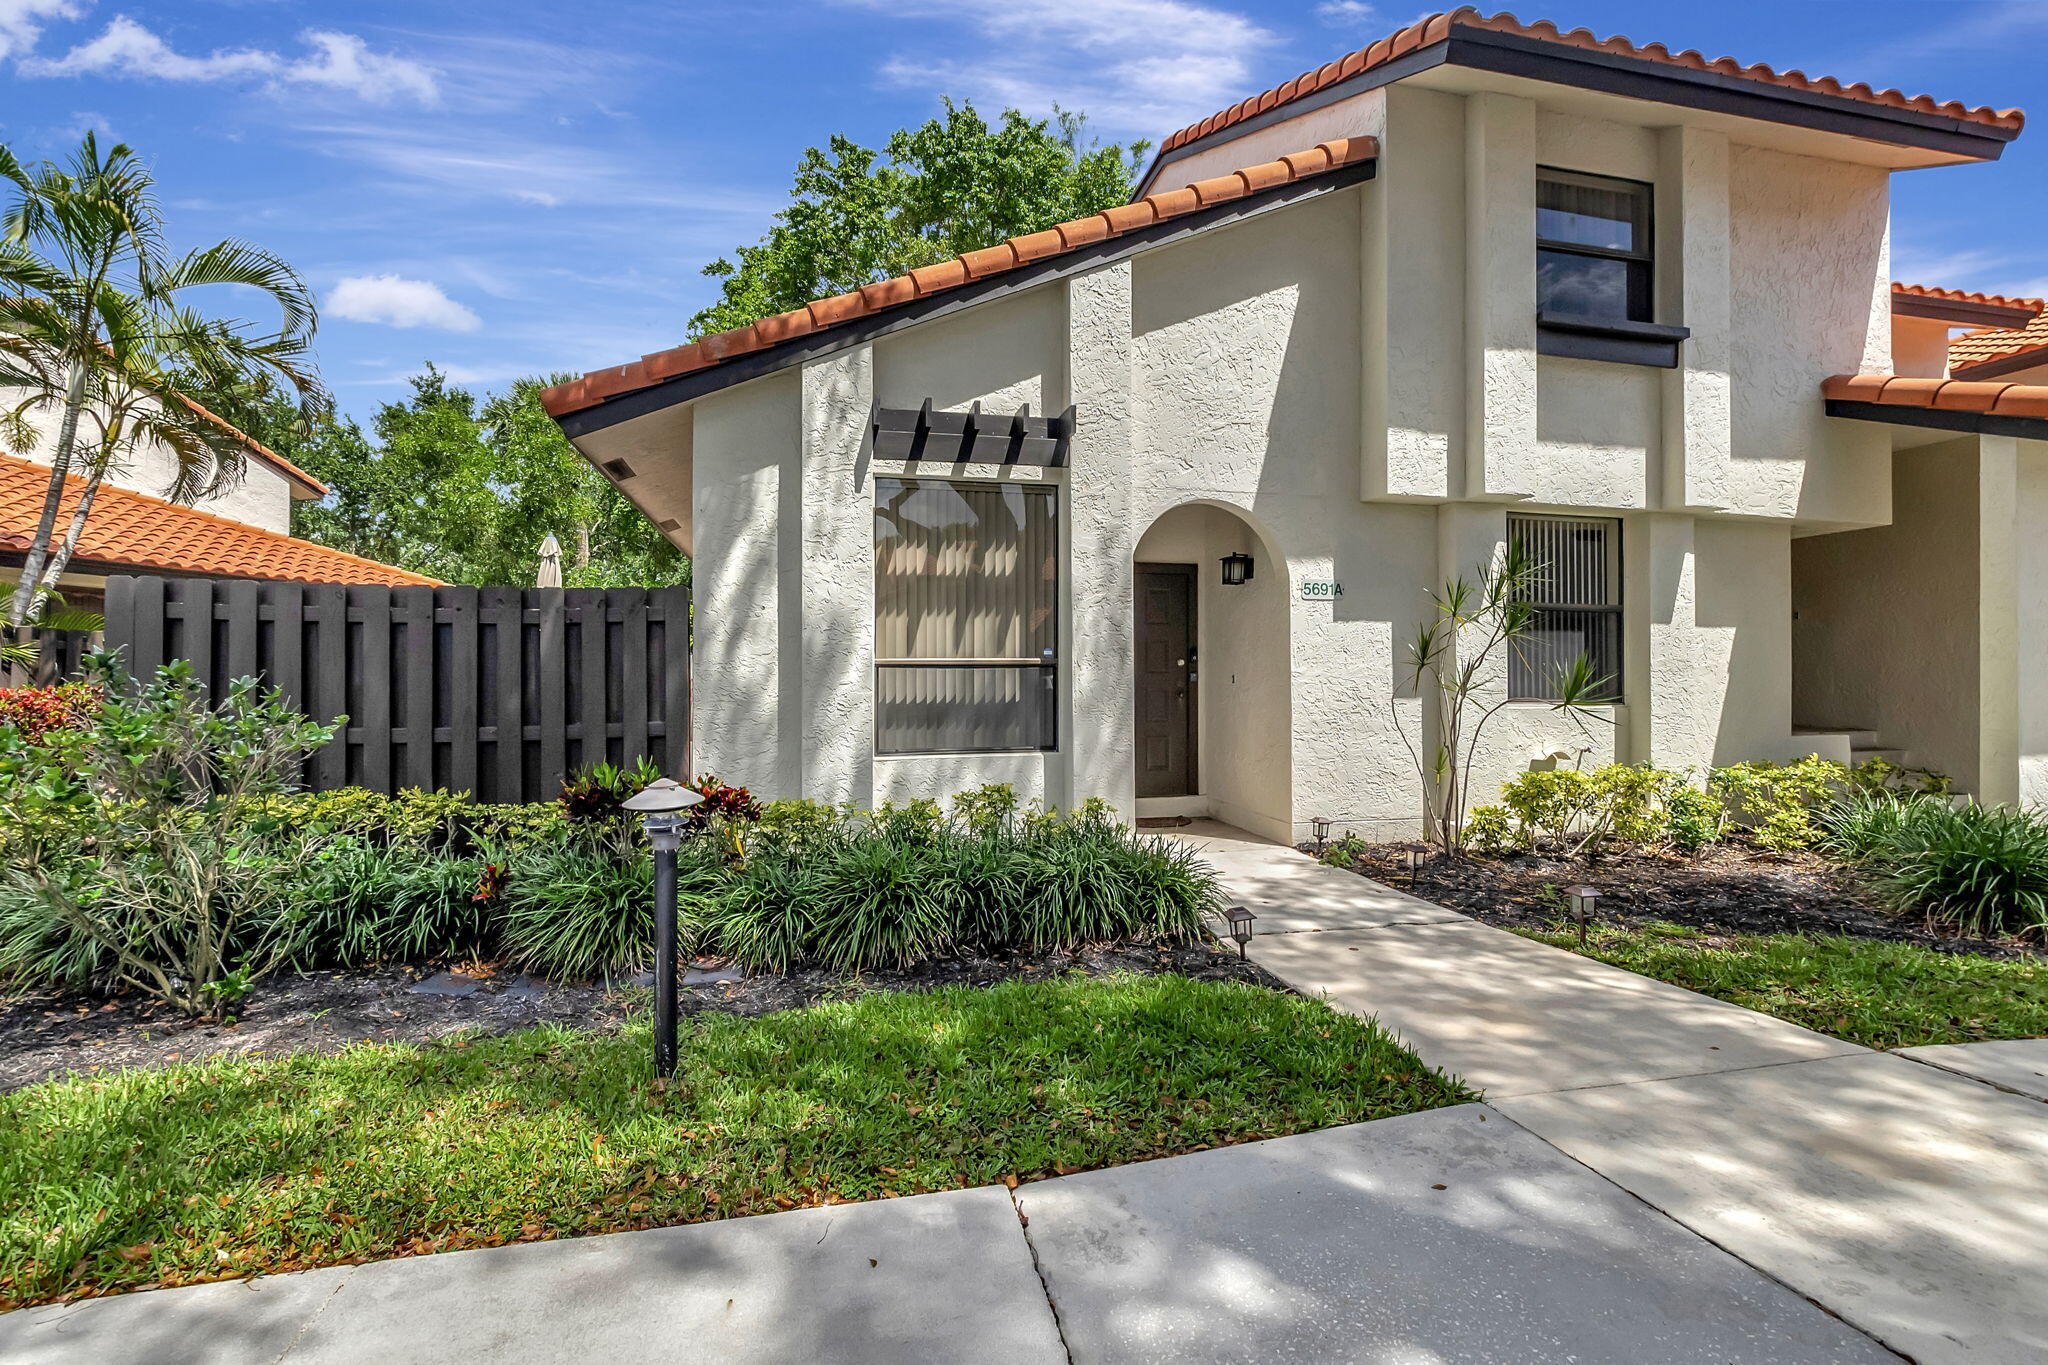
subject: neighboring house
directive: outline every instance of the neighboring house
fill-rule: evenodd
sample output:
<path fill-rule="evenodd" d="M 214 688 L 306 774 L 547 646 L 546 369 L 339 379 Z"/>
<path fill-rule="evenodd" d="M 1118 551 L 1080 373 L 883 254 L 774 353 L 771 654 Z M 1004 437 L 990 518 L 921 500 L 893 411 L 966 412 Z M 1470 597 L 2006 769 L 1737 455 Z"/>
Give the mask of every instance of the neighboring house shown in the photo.
<path fill-rule="evenodd" d="M 124 574 L 245 578 L 349 584 L 427 585 L 436 580 L 289 536 L 292 501 L 324 496 L 325 486 L 257 441 L 235 432 L 250 451 L 241 478 L 233 486 L 193 507 L 174 503 L 159 496 L 173 481 L 176 469 L 168 452 L 146 445 L 104 478 L 59 589 L 70 605 L 98 611 L 107 577 Z M 49 444 L 47 440 L 26 459 L 0 455 L 0 581 L 16 580 L 43 508 L 49 480 Z M 56 524 L 61 538 L 85 482 L 71 475 Z M 54 431 L 53 417 L 41 424 Z"/>
<path fill-rule="evenodd" d="M 2048 796 L 2048 608 L 2036 559 L 2048 549 L 2048 390 L 1895 379 L 1894 347 L 1939 367 L 1952 329 L 2017 323 L 2031 305 L 1890 286 L 1888 188 L 1893 171 L 1994 160 L 2022 117 L 1462 11 L 1434 17 L 1166 138 L 1135 202 L 549 389 L 544 400 L 582 452 L 695 559 L 695 766 L 769 794 L 876 803 L 1003 781 L 1058 805 L 1099 795 L 1136 814 L 1205 813 L 1287 840 L 1320 815 L 1380 836 L 1416 829 L 1421 805 L 1409 749 L 1425 718 L 1404 655 L 1434 586 L 1522 539 L 1548 563 L 1536 647 L 1493 674 L 1479 799 L 1531 763 L 1618 758 L 1678 768 L 1892 746 L 1991 799 Z M 1612 702 L 1584 727 L 1546 704 L 1552 663 L 1584 652 L 1614 679 Z"/>

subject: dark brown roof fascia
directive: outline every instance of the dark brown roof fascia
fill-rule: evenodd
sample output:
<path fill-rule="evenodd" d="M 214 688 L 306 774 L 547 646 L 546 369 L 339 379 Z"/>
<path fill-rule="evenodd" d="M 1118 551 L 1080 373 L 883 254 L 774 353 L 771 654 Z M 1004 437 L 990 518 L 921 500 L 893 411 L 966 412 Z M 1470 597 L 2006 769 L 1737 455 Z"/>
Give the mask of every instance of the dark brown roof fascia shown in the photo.
<path fill-rule="evenodd" d="M 1890 310 L 1895 315 L 1946 321 L 1958 326 L 1975 327 L 2022 327 L 2036 316 L 2035 312 L 2026 308 L 1894 293 Z"/>
<path fill-rule="evenodd" d="M 2007 436 L 2036 440 L 2048 439 L 2048 418 L 2011 416 L 1972 411 L 1833 399 L 1825 401 L 1826 416 L 1978 434 Z"/>
<path fill-rule="evenodd" d="M 1993 379 L 2004 375 L 2048 366 L 2048 347 L 2039 346 L 1951 370 L 1950 378 L 1974 381 Z"/>
<path fill-rule="evenodd" d="M 1880 142 L 1993 161 L 2020 130 L 1759 82 L 1755 79 L 1677 66 L 1467 26 L 1453 26 L 1451 36 L 1305 96 L 1279 104 L 1158 156 L 1141 183 L 1139 195 L 1150 192 L 1155 177 L 1168 165 L 1201 150 L 1439 65 L 1452 65 Z"/>

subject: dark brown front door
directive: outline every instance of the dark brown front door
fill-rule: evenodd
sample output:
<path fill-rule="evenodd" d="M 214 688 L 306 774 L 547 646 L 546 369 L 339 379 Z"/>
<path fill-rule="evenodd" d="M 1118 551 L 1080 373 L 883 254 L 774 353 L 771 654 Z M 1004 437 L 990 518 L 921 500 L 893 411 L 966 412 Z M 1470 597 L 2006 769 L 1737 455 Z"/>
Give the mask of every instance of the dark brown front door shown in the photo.
<path fill-rule="evenodd" d="M 1196 676 L 1195 565 L 1136 565 L 1137 796 L 1141 797 L 1188 796 L 1196 791 Z"/>

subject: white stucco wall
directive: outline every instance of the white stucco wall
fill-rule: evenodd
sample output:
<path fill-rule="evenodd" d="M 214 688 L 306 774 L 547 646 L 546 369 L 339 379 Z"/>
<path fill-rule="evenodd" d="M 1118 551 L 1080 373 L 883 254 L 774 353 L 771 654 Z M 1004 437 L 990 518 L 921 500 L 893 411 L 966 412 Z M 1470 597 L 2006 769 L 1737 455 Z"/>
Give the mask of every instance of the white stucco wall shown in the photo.
<path fill-rule="evenodd" d="M 2048 804 L 2048 593 L 2042 585 L 2048 585 L 2048 442 L 2017 442 L 2015 456 L 2013 561 L 2015 589 L 2015 632 L 2012 668 L 2015 679 L 2015 783 L 2018 799 L 2029 804 Z"/>

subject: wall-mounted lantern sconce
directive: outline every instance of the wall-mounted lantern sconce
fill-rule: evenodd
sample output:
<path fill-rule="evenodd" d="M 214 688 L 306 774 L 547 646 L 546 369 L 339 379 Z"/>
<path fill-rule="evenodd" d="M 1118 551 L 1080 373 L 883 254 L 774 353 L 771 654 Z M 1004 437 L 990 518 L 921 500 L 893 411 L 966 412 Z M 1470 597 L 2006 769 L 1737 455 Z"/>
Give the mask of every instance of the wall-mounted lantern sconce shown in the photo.
<path fill-rule="evenodd" d="M 1221 558 L 1221 582 L 1227 586 L 1236 586 L 1250 582 L 1254 575 L 1254 562 L 1250 554 L 1234 553 Z"/>

